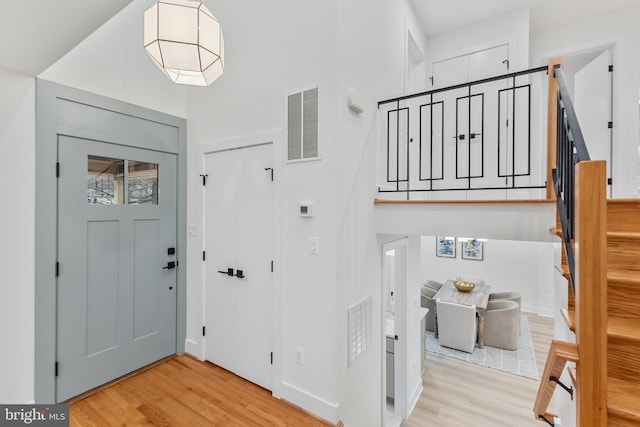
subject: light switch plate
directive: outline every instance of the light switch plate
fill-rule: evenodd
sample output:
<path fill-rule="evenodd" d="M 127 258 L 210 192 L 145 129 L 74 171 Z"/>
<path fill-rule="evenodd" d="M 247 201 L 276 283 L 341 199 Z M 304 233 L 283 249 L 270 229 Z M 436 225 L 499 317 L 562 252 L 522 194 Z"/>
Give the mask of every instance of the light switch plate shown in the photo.
<path fill-rule="evenodd" d="M 319 254 L 319 237 L 315 236 L 310 236 L 309 239 L 309 252 L 312 254 Z"/>

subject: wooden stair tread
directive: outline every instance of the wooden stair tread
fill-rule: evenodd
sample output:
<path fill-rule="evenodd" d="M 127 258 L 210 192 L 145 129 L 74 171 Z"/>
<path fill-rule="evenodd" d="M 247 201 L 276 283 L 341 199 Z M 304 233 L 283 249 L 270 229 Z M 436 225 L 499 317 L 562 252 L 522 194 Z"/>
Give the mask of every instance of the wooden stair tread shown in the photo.
<path fill-rule="evenodd" d="M 607 280 L 613 282 L 629 284 L 636 284 L 640 287 L 640 275 L 637 271 L 623 270 L 609 270 L 607 273 Z"/>
<path fill-rule="evenodd" d="M 572 367 L 568 367 L 567 370 L 572 381 L 576 389 L 577 388 L 578 388 L 577 376 L 577 372 L 576 368 L 571 366 Z"/>
<path fill-rule="evenodd" d="M 565 264 L 560 265 L 556 264 L 555 267 L 555 268 L 558 272 L 562 274 L 562 276 L 569 280 L 570 280 L 570 274 L 568 266 Z"/>
<path fill-rule="evenodd" d="M 640 400 L 638 397 L 639 388 L 637 382 L 626 381 L 615 378 L 608 378 L 608 395 L 607 404 L 609 413 L 640 423 Z"/>
<path fill-rule="evenodd" d="M 571 331 L 575 333 L 575 311 L 570 309 L 563 309 L 565 308 L 561 309 L 561 314 L 567 326 Z"/>
<path fill-rule="evenodd" d="M 607 231 L 607 239 L 611 241 L 624 242 L 640 242 L 640 232 L 632 231 Z"/>
<path fill-rule="evenodd" d="M 563 234 L 563 233 L 561 228 L 553 227 L 549 229 L 550 233 L 558 237 L 562 238 Z"/>
<path fill-rule="evenodd" d="M 607 327 L 608 335 L 614 337 L 632 340 L 636 340 L 640 343 L 640 318 L 609 316 L 607 320 Z"/>

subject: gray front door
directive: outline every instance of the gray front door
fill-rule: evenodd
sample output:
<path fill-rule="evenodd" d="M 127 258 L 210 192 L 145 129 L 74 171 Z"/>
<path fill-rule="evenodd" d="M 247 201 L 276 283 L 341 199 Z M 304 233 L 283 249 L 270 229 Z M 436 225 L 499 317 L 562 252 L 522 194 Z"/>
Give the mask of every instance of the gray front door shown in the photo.
<path fill-rule="evenodd" d="M 77 138 L 60 136 L 58 143 L 59 174 L 58 193 L 57 362 L 56 401 L 63 401 L 174 353 L 176 340 L 176 267 L 169 264 L 176 261 L 176 155 Z"/>

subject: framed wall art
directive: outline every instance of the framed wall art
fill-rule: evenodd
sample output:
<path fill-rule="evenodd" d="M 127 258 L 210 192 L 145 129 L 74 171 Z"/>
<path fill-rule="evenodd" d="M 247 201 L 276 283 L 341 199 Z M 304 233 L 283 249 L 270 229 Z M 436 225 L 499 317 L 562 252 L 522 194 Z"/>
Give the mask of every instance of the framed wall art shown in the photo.
<path fill-rule="evenodd" d="M 455 237 L 438 236 L 436 239 L 436 256 L 443 257 L 456 258 L 456 241 Z"/>
<path fill-rule="evenodd" d="M 463 241 L 461 240 L 461 259 L 478 260 L 483 260 L 484 256 L 484 242 L 476 239 L 466 239 Z"/>

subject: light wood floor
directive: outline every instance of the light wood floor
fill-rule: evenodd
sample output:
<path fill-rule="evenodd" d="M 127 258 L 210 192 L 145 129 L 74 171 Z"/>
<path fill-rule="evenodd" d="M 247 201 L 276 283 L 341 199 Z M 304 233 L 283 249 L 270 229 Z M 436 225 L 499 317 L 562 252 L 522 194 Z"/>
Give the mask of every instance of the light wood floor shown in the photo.
<path fill-rule="evenodd" d="M 410 418 L 402 423 L 400 427 L 462 427 L 542 427 L 547 425 L 534 419 L 533 409 L 539 382 L 534 380 L 447 357 L 427 352 L 423 382 L 424 390 Z M 550 343 L 553 338 L 553 319 L 527 313 L 539 376 L 543 371 Z"/>
<path fill-rule="evenodd" d="M 332 425 L 312 416 L 285 402 L 272 397 L 270 392 L 246 381 L 221 368 L 207 362 L 200 362 L 188 356 L 179 356 L 166 361 L 70 404 L 70 426 L 105 426 L 226 426 L 230 427 L 257 426 L 276 426 L 307 427 Z M 410 419 L 402 423 L 402 427 L 432 426 L 437 427 L 543 427 L 543 423 L 534 420 L 532 408 L 537 393 L 538 381 L 533 380 L 427 352 L 426 368 L 423 377 L 424 391 Z M 553 319 L 529 314 L 528 316 L 539 374 L 543 371 L 547 353 L 553 334 Z"/>
<path fill-rule="evenodd" d="M 268 391 L 244 380 L 225 370 L 210 363 L 198 361 L 188 356 L 179 356 L 166 361 L 70 404 L 70 426 L 156 426 L 197 427 L 220 426 L 232 427 L 255 426 L 333 426 L 283 401 L 272 397 Z"/>

